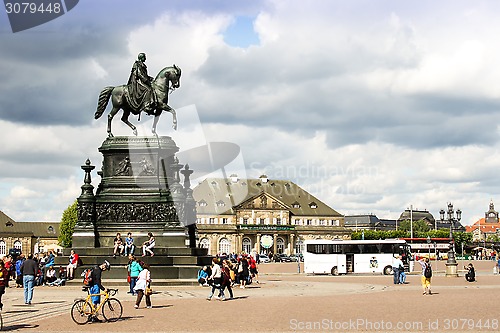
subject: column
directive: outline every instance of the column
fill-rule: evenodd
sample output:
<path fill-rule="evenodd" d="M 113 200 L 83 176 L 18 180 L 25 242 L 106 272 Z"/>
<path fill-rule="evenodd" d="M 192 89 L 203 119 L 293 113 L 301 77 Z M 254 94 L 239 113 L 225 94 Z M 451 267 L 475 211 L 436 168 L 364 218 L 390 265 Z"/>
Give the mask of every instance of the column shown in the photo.
<path fill-rule="evenodd" d="M 255 248 L 258 254 L 260 254 L 260 239 L 261 235 L 259 232 L 256 236 L 256 241 Z"/>
<path fill-rule="evenodd" d="M 289 237 L 290 254 L 290 255 L 294 253 L 295 245 L 295 236 L 294 234 L 290 234 Z"/>
<path fill-rule="evenodd" d="M 278 234 L 273 234 L 273 254 L 277 254 L 277 238 Z"/>

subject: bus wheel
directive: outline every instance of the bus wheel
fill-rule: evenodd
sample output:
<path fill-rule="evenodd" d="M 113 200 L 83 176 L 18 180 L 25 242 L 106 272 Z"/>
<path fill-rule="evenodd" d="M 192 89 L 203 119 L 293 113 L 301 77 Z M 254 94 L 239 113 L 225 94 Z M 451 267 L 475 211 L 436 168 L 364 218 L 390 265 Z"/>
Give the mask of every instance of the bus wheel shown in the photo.
<path fill-rule="evenodd" d="M 383 271 L 384 275 L 392 275 L 393 273 L 392 267 L 390 266 L 386 266 Z"/>
<path fill-rule="evenodd" d="M 334 276 L 338 276 L 339 274 L 338 269 L 336 266 L 331 269 L 331 274 Z"/>

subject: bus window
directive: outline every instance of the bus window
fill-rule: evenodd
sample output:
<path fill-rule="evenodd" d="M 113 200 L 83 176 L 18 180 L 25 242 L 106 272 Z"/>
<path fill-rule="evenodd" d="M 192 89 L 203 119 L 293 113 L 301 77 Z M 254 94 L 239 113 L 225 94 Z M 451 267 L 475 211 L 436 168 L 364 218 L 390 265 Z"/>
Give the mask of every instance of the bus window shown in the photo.
<path fill-rule="evenodd" d="M 387 243 L 383 243 L 381 247 L 381 253 L 394 253 L 398 251 L 394 251 L 394 247 L 393 249 L 394 244 Z"/>
<path fill-rule="evenodd" d="M 379 247 L 375 244 L 365 244 L 363 249 L 362 253 L 380 253 Z"/>

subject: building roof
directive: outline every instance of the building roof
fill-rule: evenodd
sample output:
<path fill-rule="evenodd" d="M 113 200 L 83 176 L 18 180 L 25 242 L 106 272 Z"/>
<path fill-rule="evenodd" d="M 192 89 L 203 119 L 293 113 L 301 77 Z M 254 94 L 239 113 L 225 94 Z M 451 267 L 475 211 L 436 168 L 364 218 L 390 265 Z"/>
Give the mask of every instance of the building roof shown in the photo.
<path fill-rule="evenodd" d="M 370 228 L 378 227 L 382 224 L 380 220 L 377 216 L 369 214 L 366 215 L 355 215 L 345 216 L 344 219 L 345 227 L 350 228 L 363 228 L 372 227 Z"/>
<path fill-rule="evenodd" d="M 465 227 L 467 232 L 472 232 L 477 229 L 484 233 L 495 233 L 499 228 L 500 230 L 500 223 L 494 223 L 486 222 L 486 218 L 480 218 L 479 220 L 472 225 L 468 226 Z"/>
<path fill-rule="evenodd" d="M 193 191 L 193 196 L 197 203 L 197 214 L 216 215 L 235 215 L 235 208 L 237 208 L 243 203 L 263 194 L 272 197 L 280 206 L 275 208 L 289 210 L 294 216 L 324 216 L 341 217 L 342 215 L 294 183 L 288 180 L 272 180 L 263 175 L 258 179 L 239 179 L 233 174 L 229 179 L 217 178 L 208 178 L 196 186 Z"/>
<path fill-rule="evenodd" d="M 0 235 L 19 236 L 29 236 L 47 238 L 57 238 L 59 234 L 59 228 L 60 222 L 16 222 L 4 213 L 0 211 Z"/>

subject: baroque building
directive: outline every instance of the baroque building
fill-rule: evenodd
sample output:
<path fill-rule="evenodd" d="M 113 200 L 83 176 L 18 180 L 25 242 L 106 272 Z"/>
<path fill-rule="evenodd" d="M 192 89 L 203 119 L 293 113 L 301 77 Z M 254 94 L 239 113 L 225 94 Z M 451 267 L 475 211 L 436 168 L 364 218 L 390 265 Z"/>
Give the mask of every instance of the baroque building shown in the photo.
<path fill-rule="evenodd" d="M 250 252 L 255 251 L 259 253 L 281 253 L 290 254 L 301 253 L 303 249 L 303 241 L 310 239 L 330 239 L 349 238 L 351 231 L 344 227 L 344 217 L 339 213 L 291 181 L 285 180 L 271 180 L 264 175 L 257 179 L 240 179 L 235 175 L 231 175 L 228 179 L 216 178 L 209 178 L 200 183 L 193 191 L 193 196 L 196 202 L 197 216 L 198 246 L 208 248 L 209 254 Z"/>
<path fill-rule="evenodd" d="M 466 227 L 466 231 L 473 234 L 473 241 L 480 241 L 487 240 L 489 235 L 500 235 L 500 224 L 499 213 L 495 210 L 493 201 L 491 201 L 489 205 L 489 210 L 485 212 L 485 217 L 478 220 L 472 225 Z"/>

